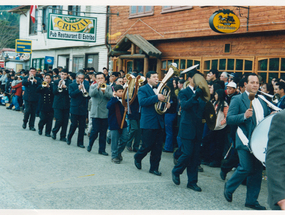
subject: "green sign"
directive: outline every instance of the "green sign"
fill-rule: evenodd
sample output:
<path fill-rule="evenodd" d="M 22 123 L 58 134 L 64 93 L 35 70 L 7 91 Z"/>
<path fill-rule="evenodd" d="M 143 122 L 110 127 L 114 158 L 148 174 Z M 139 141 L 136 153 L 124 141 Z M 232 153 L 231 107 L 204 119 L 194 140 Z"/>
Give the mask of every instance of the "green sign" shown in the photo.
<path fill-rule="evenodd" d="M 96 42 L 97 20 L 97 18 L 93 17 L 92 17 L 73 16 L 69 15 L 49 14 L 48 32 L 47 33 L 48 39 L 68 40 L 75 41 L 92 42 Z"/>
<path fill-rule="evenodd" d="M 15 52 L 20 53 L 27 53 L 31 54 L 32 52 L 32 42 L 33 41 L 29 40 L 16 39 L 15 48 L 16 46 L 15 51 Z"/>

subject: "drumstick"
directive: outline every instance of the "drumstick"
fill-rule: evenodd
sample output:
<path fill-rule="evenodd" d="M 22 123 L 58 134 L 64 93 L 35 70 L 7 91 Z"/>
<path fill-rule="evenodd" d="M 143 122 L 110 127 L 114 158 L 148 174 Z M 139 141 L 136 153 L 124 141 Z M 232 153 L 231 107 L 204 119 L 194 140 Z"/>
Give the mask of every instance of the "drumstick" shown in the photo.
<path fill-rule="evenodd" d="M 251 109 L 252 107 L 252 100 L 254 100 L 255 96 L 255 94 L 253 93 L 249 93 L 250 107 Z"/>

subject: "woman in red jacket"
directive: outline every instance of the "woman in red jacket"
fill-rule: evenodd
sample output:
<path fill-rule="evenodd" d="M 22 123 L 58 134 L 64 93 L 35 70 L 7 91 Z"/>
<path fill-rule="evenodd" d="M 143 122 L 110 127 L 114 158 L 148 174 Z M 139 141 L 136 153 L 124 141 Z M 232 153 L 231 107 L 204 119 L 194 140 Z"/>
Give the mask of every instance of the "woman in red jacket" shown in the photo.
<path fill-rule="evenodd" d="M 19 99 L 22 95 L 22 80 L 21 76 L 18 76 L 18 79 L 13 81 L 11 85 L 12 87 L 12 94 L 14 90 L 14 95 L 12 99 L 12 101 L 9 107 L 6 108 L 8 109 L 12 109 L 13 106 L 15 106 L 15 111 L 20 111 Z"/>

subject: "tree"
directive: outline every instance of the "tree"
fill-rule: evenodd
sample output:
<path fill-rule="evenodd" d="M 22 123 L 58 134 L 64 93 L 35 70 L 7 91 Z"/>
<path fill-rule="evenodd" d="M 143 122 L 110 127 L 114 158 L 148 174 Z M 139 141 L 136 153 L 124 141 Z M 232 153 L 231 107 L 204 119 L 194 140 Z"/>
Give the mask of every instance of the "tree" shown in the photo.
<path fill-rule="evenodd" d="M 15 41 L 18 37 L 19 33 L 19 28 L 16 26 L 10 26 L 10 24 L 9 22 L 4 20 L 0 20 L 0 50 L 4 48 L 15 48 Z"/>

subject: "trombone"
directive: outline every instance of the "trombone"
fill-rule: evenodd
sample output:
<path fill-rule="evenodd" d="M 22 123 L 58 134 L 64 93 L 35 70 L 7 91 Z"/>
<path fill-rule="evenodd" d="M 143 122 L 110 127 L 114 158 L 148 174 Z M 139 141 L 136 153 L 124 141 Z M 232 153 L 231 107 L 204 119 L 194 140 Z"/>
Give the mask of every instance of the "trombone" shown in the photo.
<path fill-rule="evenodd" d="M 84 86 L 84 82 L 85 81 L 81 82 L 82 89 L 81 90 L 82 93 L 84 97 L 88 97 L 89 95 Z"/>
<path fill-rule="evenodd" d="M 268 94 L 260 90 L 258 90 L 258 92 L 272 99 L 270 100 L 275 104 L 277 104 L 278 103 L 280 99 L 280 95 L 278 94 L 273 94 L 275 95 Z"/>

